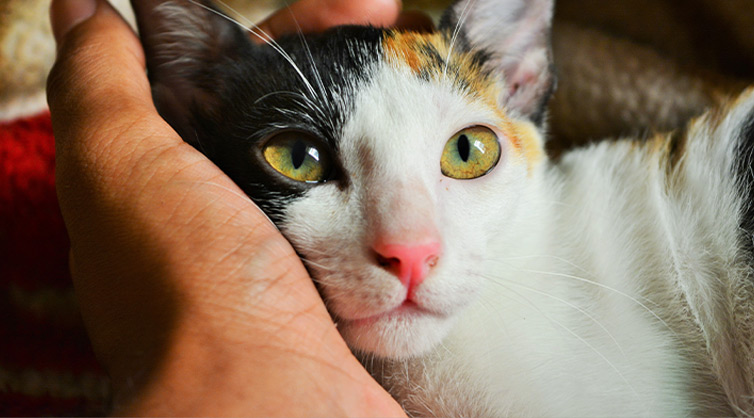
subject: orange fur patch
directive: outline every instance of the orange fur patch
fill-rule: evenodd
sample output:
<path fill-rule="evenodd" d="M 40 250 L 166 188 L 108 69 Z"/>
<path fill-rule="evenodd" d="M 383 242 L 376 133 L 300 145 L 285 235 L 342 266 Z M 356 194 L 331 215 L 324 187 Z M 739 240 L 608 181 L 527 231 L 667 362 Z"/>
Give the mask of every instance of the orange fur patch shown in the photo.
<path fill-rule="evenodd" d="M 405 67 L 418 76 L 430 81 L 449 82 L 463 94 L 475 101 L 479 101 L 494 111 L 499 116 L 497 126 L 510 141 L 514 150 L 525 159 L 530 169 L 544 158 L 542 137 L 530 122 L 514 120 L 508 116 L 505 110 L 499 107 L 498 101 L 502 94 L 500 90 L 503 86 L 484 72 L 479 61 L 473 54 L 462 51 L 458 47 L 451 50 L 447 35 L 439 32 L 429 33 L 420 33 L 391 31 L 386 34 L 382 44 L 386 63 L 395 67 Z"/>

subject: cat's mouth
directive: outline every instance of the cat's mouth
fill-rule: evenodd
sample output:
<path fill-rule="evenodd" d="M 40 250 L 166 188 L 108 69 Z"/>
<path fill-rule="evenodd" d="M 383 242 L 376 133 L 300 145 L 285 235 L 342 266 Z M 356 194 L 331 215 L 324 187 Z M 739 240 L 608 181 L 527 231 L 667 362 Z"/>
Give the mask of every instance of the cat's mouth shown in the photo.
<path fill-rule="evenodd" d="M 381 313 L 363 318 L 348 320 L 352 325 L 359 326 L 369 326 L 383 319 L 404 318 L 408 319 L 413 317 L 426 315 L 438 317 L 444 316 L 439 314 L 438 313 L 422 307 L 412 300 L 407 298 L 397 307 Z"/>
<path fill-rule="evenodd" d="M 344 319 L 339 322 L 339 328 L 344 338 L 351 348 L 359 352 L 373 354 L 381 357 L 398 358 L 408 358 L 428 352 L 444 338 L 452 322 L 448 314 L 439 313 L 408 299 L 404 299 L 397 307 L 369 316 L 353 319 Z"/>

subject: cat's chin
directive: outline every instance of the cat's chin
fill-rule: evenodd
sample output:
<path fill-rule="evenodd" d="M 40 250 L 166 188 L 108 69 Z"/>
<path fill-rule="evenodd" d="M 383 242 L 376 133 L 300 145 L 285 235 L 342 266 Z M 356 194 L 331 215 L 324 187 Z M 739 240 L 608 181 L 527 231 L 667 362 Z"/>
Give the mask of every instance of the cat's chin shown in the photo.
<path fill-rule="evenodd" d="M 338 325 L 341 334 L 352 349 L 359 352 L 385 358 L 402 359 L 420 356 L 429 352 L 440 343 L 448 333 L 453 322 L 451 317 L 436 314 L 409 304 L 395 309 L 386 313 L 363 319 L 349 320 L 340 320 Z"/>

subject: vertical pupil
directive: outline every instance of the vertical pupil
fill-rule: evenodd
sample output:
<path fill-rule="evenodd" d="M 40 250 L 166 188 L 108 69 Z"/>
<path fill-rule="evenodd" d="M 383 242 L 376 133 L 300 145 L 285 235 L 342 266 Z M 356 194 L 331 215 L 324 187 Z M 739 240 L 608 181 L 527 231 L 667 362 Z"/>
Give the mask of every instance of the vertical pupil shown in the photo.
<path fill-rule="evenodd" d="M 293 145 L 291 151 L 291 160 L 292 164 L 295 169 L 299 169 L 302 165 L 306 157 L 307 146 L 302 140 L 297 140 Z"/>
<path fill-rule="evenodd" d="M 457 146 L 459 155 L 463 162 L 467 162 L 470 154 L 470 144 L 468 139 L 466 135 L 461 135 L 457 142 Z"/>

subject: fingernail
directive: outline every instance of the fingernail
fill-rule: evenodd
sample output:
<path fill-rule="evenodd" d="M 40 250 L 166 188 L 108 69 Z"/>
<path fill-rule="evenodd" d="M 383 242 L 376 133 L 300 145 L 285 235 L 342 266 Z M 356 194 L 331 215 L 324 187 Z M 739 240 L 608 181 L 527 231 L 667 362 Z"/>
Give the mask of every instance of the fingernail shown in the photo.
<path fill-rule="evenodd" d="M 50 16 L 53 34 L 58 45 L 63 38 L 73 27 L 92 16 L 96 10 L 97 6 L 97 0 L 52 0 L 50 8 Z"/>

